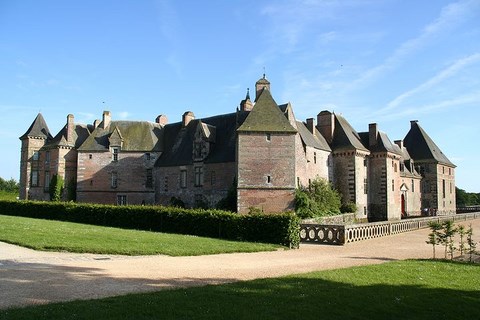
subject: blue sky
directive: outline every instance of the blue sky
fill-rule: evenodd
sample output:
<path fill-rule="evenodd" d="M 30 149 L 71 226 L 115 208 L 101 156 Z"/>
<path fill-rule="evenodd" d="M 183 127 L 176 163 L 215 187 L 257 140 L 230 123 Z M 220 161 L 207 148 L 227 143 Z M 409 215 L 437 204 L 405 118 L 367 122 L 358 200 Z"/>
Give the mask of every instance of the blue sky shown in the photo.
<path fill-rule="evenodd" d="M 160 114 L 166 114 L 170 122 L 178 122 L 185 111 L 193 111 L 197 118 L 234 111 L 247 92 L 265 71 L 277 103 L 291 102 L 298 120 L 314 117 L 322 110 L 330 110 L 343 115 L 358 132 L 367 131 L 369 123 L 375 122 L 393 140 L 403 139 L 410 127 L 410 120 L 417 120 L 457 168 L 457 186 L 471 192 L 480 192 L 479 147 L 480 123 L 480 0 L 460 1 L 351 0 L 259 1 L 192 1 L 90 0 L 50 1 L 0 0 L 0 127 L 2 156 L 0 176 L 7 179 L 19 177 L 20 136 L 26 131 L 39 111 L 43 114 L 52 133 L 56 134 L 66 122 L 67 114 L 74 113 L 76 122 L 91 123 L 102 115 L 103 110 L 111 110 L 113 119 L 146 120 L 152 121 Z"/>

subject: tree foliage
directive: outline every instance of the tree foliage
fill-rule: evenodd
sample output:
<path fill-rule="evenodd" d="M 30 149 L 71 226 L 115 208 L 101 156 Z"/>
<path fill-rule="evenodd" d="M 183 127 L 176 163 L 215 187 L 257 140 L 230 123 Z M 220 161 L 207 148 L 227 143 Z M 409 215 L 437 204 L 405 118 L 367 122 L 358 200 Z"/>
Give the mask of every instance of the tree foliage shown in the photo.
<path fill-rule="evenodd" d="M 6 180 L 0 177 L 0 191 L 13 192 L 17 193 L 19 190 L 19 185 L 17 181 L 12 178 L 10 180 Z"/>
<path fill-rule="evenodd" d="M 321 178 L 317 178 L 312 181 L 308 187 L 299 186 L 295 193 L 295 211 L 300 218 L 309 218 L 340 214 L 341 198 L 338 191 L 334 190 L 331 185 L 327 180 Z"/>
<path fill-rule="evenodd" d="M 56 174 L 52 176 L 52 177 L 49 188 L 50 198 L 51 201 L 59 201 L 61 200 L 64 186 L 64 181 L 63 177 Z"/>
<path fill-rule="evenodd" d="M 480 205 L 480 193 L 471 193 L 467 192 L 464 190 L 457 187 L 456 188 L 456 203 L 457 207 L 463 207 L 467 206 Z"/>

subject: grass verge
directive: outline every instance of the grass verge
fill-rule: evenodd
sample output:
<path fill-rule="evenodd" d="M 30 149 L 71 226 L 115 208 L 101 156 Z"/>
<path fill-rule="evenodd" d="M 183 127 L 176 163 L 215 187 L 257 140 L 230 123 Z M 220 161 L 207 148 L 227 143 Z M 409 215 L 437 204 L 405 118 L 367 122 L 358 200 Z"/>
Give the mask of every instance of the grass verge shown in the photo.
<path fill-rule="evenodd" d="M 455 262 L 427 260 L 429 261 L 399 261 L 376 265 L 317 272 L 270 279 L 263 279 L 223 285 L 161 291 L 154 293 L 129 295 L 104 299 L 61 303 L 0 311 L 0 319 L 174 319 L 352 319 L 472 319 L 478 316 L 478 307 L 480 303 L 480 266 Z"/>
<path fill-rule="evenodd" d="M 65 251 L 83 253 L 134 255 L 146 255 L 163 254 L 173 256 L 187 256 L 239 252 L 254 252 L 275 250 L 282 247 L 278 245 L 257 243 L 240 242 L 192 236 L 113 228 L 65 222 L 0 215 L 0 241 L 19 245 L 37 250 L 52 251 Z"/>

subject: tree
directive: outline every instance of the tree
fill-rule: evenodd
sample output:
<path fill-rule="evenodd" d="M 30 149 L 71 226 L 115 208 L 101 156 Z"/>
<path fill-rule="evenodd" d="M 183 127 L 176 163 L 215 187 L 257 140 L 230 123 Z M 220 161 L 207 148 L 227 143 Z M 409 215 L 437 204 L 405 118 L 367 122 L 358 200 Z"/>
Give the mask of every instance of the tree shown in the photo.
<path fill-rule="evenodd" d="M 50 200 L 53 201 L 59 201 L 61 200 L 64 186 L 64 182 L 63 177 L 60 176 L 56 174 L 54 174 L 50 182 L 49 190 L 50 196 Z"/>
<path fill-rule="evenodd" d="M 12 177 L 10 180 L 6 180 L 0 177 L 0 190 L 3 191 L 10 192 L 14 193 L 13 192 L 17 193 L 19 190 L 19 185 L 17 181 L 15 181 Z"/>
<path fill-rule="evenodd" d="M 472 262 L 473 254 L 475 254 L 476 250 L 476 247 L 477 243 L 473 241 L 473 230 L 471 224 L 470 225 L 466 232 L 467 236 L 468 251 L 469 255 L 469 261 Z"/>
<path fill-rule="evenodd" d="M 432 221 L 428 224 L 432 232 L 428 235 L 430 239 L 425 243 L 430 244 L 432 244 L 433 250 L 433 259 L 437 258 L 436 257 L 436 251 L 435 249 L 437 244 L 439 244 L 441 239 L 440 234 L 440 230 L 442 229 L 442 225 L 438 222 L 436 221 Z"/>
<path fill-rule="evenodd" d="M 219 201 L 216 205 L 217 209 L 235 212 L 237 211 L 237 183 L 236 179 L 234 179 L 228 191 L 226 196 Z"/>
<path fill-rule="evenodd" d="M 453 237 L 457 231 L 452 220 L 447 220 L 442 223 L 442 232 L 440 235 L 440 240 L 443 245 L 444 245 L 445 249 L 445 259 L 447 259 L 447 253 L 451 253 L 451 257 L 453 260 L 453 252 L 455 248 L 454 245 L 453 241 Z"/>
<path fill-rule="evenodd" d="M 321 178 L 317 178 L 311 182 L 308 188 L 301 186 L 295 190 L 295 211 L 300 218 L 308 218 L 340 214 L 341 198 L 338 191 L 334 190 L 331 185 L 327 180 Z"/>

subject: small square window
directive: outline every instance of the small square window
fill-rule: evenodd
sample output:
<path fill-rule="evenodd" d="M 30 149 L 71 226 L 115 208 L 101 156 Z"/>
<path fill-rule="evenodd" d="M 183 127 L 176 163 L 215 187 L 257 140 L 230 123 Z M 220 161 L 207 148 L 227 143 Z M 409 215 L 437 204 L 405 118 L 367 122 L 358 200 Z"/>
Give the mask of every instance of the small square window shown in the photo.
<path fill-rule="evenodd" d="M 272 179 L 270 175 L 268 175 L 267 178 L 267 182 L 269 185 L 272 181 Z"/>
<path fill-rule="evenodd" d="M 271 140 L 271 135 L 272 134 L 268 133 L 266 135 L 266 141 L 270 142 Z"/>
<path fill-rule="evenodd" d="M 125 195 L 117 195 L 117 205 L 127 205 L 127 196 Z"/>
<path fill-rule="evenodd" d="M 91 154 L 89 154 L 89 159 L 92 159 L 93 157 L 93 155 Z"/>

